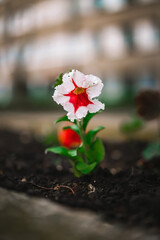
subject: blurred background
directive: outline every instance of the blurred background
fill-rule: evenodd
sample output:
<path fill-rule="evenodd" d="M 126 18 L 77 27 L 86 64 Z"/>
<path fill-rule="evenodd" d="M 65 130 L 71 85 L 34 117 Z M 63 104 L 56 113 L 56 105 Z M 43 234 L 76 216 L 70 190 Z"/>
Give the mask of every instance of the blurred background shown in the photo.
<path fill-rule="evenodd" d="M 4 115 L 8 110 L 13 112 L 18 110 L 23 111 L 53 111 L 61 108 L 52 101 L 53 90 L 52 86 L 56 78 L 59 73 L 68 71 L 70 69 L 77 69 L 87 74 L 91 73 L 100 77 L 104 83 L 104 88 L 101 96 L 101 100 L 106 103 L 106 108 L 107 112 L 112 111 L 124 112 L 133 108 L 134 104 L 134 98 L 138 91 L 144 88 L 160 88 L 160 0 L 63 0 L 0 0 L 0 113 L 3 117 L 3 125 L 7 119 L 13 122 L 14 118 L 10 119 L 10 115 Z M 17 121 L 17 114 L 14 120 Z"/>

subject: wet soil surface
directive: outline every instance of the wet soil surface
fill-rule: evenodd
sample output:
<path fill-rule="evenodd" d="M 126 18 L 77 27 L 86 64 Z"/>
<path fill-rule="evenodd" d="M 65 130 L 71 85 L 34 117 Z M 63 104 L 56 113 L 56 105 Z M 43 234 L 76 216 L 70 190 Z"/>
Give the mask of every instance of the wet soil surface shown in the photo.
<path fill-rule="evenodd" d="M 52 154 L 44 154 L 45 147 L 39 139 L 35 139 L 27 132 L 16 133 L 3 130 L 0 130 L 0 187 L 26 193 L 29 195 L 46 198 L 71 207 L 83 209 L 89 209 L 101 215 L 103 219 L 112 223 L 115 222 L 124 223 L 128 226 L 140 226 L 149 228 L 158 231 L 160 224 L 160 159 L 154 159 L 152 162 L 144 164 L 141 158 L 141 152 L 147 143 L 139 142 L 111 143 L 104 143 L 106 148 L 106 156 L 104 161 L 99 169 L 91 175 L 78 178 L 74 177 L 71 171 L 70 166 L 65 158 L 61 159 L 59 156 Z M 137 163 L 144 166 L 137 167 Z"/>

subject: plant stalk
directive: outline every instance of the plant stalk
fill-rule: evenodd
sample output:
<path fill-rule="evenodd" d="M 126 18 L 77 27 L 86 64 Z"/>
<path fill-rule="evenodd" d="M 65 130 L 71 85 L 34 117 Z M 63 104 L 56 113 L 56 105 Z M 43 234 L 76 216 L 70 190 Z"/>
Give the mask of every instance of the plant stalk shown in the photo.
<path fill-rule="evenodd" d="M 160 142 L 160 117 L 157 118 L 158 130 L 158 142 Z"/>
<path fill-rule="evenodd" d="M 80 137 L 83 144 L 84 152 L 84 159 L 85 163 L 88 163 L 87 158 L 87 148 L 85 138 L 85 133 L 83 129 L 83 126 L 82 121 L 84 120 L 79 120 L 81 121 L 77 121 L 77 123 L 80 133 Z"/>

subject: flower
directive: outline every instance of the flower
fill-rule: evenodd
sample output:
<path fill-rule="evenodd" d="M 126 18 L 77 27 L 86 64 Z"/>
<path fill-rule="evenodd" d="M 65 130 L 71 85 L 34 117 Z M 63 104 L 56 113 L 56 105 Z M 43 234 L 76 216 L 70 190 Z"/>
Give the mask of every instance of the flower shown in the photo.
<path fill-rule="evenodd" d="M 101 109 L 104 110 L 104 104 L 94 98 L 99 96 L 103 87 L 103 84 L 101 80 L 97 77 L 93 75 L 85 75 L 77 70 L 72 70 L 71 72 L 67 73 L 64 74 L 62 80 L 62 84 L 59 85 L 55 87 L 55 91 L 53 97 L 54 101 L 62 105 L 64 109 L 68 112 L 67 115 L 69 119 L 73 122 L 76 118 L 78 120 L 84 118 L 87 114 L 88 112 L 93 113 L 97 112 Z"/>
<path fill-rule="evenodd" d="M 58 131 L 58 140 L 61 145 L 65 147 L 70 149 L 78 147 L 81 143 L 81 140 L 79 136 L 74 130 L 70 129 L 66 129 L 60 128 Z"/>
<path fill-rule="evenodd" d="M 144 89 L 146 90 L 142 90 L 136 97 L 136 103 L 137 111 L 140 116 L 146 120 L 151 120 L 156 118 L 159 117 L 160 113 L 160 91 L 156 90 L 148 89 Z"/>

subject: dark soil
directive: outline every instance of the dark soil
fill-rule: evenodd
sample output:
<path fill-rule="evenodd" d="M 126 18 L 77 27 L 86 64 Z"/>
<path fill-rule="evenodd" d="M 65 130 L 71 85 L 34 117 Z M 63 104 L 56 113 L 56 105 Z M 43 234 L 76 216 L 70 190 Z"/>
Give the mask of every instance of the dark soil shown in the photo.
<path fill-rule="evenodd" d="M 0 130 L 0 186 L 9 189 L 35 196 L 42 197 L 76 208 L 89 209 L 101 214 L 104 219 L 110 222 L 115 222 L 124 223 L 128 226 L 140 226 L 158 230 L 160 223 L 160 159 L 154 159 L 152 162 L 145 164 L 140 168 L 137 167 L 137 163 L 144 163 L 141 160 L 141 150 L 145 148 L 146 143 L 137 142 L 115 143 L 105 143 L 106 151 L 106 156 L 105 160 L 102 164 L 103 169 L 99 168 L 96 172 L 91 175 L 79 178 L 75 178 L 71 172 L 70 168 L 66 159 L 59 163 L 60 157 L 53 154 L 44 155 L 45 146 L 37 139 L 32 138 L 29 132 L 17 133 Z"/>

